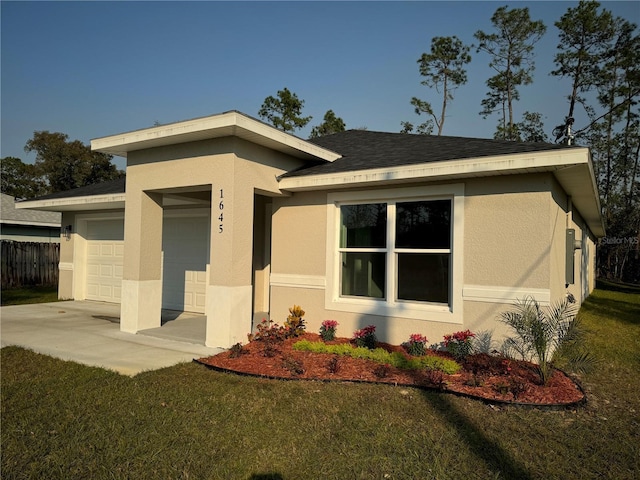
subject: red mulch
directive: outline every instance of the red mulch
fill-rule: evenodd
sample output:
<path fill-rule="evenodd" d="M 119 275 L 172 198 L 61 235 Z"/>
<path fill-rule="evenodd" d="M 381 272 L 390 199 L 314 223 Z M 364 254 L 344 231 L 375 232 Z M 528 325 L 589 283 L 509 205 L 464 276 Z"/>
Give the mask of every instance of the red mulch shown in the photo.
<path fill-rule="evenodd" d="M 422 370 L 404 370 L 370 361 L 343 356 L 337 357 L 337 369 L 330 368 L 335 355 L 296 351 L 292 349 L 292 344 L 304 338 L 311 341 L 320 341 L 319 335 L 307 333 L 300 337 L 286 340 L 277 346 L 277 353 L 273 356 L 265 356 L 264 343 L 256 340 L 242 347 L 242 354 L 233 359 L 229 350 L 214 356 L 198 359 L 199 363 L 221 370 L 270 378 L 371 382 L 439 389 L 481 399 L 485 401 L 540 405 L 571 405 L 584 401 L 585 395 L 576 383 L 561 371 L 555 370 L 547 386 L 541 386 L 533 364 L 482 354 L 470 356 L 459 373 L 454 375 L 443 374 L 441 378 Z M 404 351 L 403 347 L 380 343 L 376 346 L 392 351 Z M 445 352 L 430 351 L 426 354 L 452 358 Z M 341 338 L 327 343 L 346 343 L 348 339 Z M 295 372 L 297 364 L 302 371 Z"/>

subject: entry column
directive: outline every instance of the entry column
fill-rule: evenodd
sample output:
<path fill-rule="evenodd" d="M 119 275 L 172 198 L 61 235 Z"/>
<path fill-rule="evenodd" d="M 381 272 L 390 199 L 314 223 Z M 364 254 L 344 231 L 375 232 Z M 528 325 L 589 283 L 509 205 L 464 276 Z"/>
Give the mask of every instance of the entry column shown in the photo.
<path fill-rule="evenodd" d="M 142 330 L 161 326 L 162 289 L 162 223 L 163 211 L 161 194 L 148 193 L 140 190 L 129 191 L 129 185 L 127 185 L 125 221 L 123 280 L 121 294 L 121 312 L 120 329 L 125 332 L 132 333 Z"/>
<path fill-rule="evenodd" d="M 212 190 L 211 215 L 211 245 L 209 274 L 207 284 L 207 294 L 205 311 L 207 318 L 205 345 L 213 347 L 222 347 L 227 348 L 238 342 L 246 342 L 247 336 L 251 329 L 252 311 L 252 286 L 251 281 L 252 263 L 252 251 L 253 189 L 236 186 L 230 181 L 228 184 L 214 185 Z"/>

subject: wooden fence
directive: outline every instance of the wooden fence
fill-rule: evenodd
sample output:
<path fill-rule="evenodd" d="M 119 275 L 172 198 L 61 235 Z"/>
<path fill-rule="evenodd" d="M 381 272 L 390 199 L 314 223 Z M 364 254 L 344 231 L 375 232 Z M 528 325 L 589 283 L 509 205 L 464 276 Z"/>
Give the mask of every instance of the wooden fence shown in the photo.
<path fill-rule="evenodd" d="M 1 282 L 2 288 L 12 288 L 35 285 L 44 286 L 53 286 L 58 284 L 58 270 L 60 247 L 59 243 L 42 243 L 2 240 L 0 244 L 1 258 Z"/>

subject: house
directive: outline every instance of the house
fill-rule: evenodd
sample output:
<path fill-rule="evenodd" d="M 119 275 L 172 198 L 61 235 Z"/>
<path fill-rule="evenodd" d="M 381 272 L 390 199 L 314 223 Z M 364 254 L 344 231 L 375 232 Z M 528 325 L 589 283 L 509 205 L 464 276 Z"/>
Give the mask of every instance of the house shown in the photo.
<path fill-rule="evenodd" d="M 0 240 L 5 240 L 25 242 L 48 243 L 59 243 L 60 239 L 61 217 L 61 213 L 26 209 L 15 209 L 15 197 L 2 193 L 0 197 L 1 202 L 0 207 Z"/>
<path fill-rule="evenodd" d="M 415 135 L 353 130 L 311 140 L 299 139 L 236 111 L 99 138 L 91 141 L 92 150 L 127 157 L 126 178 L 47 196 L 23 203 L 20 207 L 63 212 L 63 224 L 73 226 L 69 238 L 61 244 L 59 297 L 121 303 L 121 330 L 130 333 L 161 326 L 161 308 L 204 313 L 206 317 L 206 345 L 227 347 L 245 341 L 254 321 L 268 314 L 281 324 L 293 304 L 304 307 L 309 331 L 317 331 L 323 319 L 338 320 L 338 335 L 349 336 L 356 329 L 374 323 L 379 338 L 392 343 L 405 342 L 411 333 L 421 333 L 437 343 L 443 335 L 464 329 L 493 331 L 496 339 L 504 334 L 504 327 L 495 319 L 516 300 L 532 295 L 544 306 L 571 293 L 580 304 L 594 288 L 595 244 L 604 231 L 589 149 L 577 146 L 523 143 L 483 139 Z"/>

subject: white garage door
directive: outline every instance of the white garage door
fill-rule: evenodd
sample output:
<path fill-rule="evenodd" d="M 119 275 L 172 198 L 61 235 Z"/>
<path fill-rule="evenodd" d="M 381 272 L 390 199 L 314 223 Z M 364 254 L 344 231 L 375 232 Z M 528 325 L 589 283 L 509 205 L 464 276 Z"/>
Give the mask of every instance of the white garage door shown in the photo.
<path fill-rule="evenodd" d="M 163 225 L 163 308 L 191 312 L 204 313 L 206 294 L 206 267 L 209 255 L 209 222 L 207 216 L 189 217 L 175 217 L 164 215 Z"/>
<path fill-rule="evenodd" d="M 120 303 L 123 268 L 124 234 L 124 219 L 117 220 L 87 221 L 87 262 L 86 299 L 116 303 Z"/>

